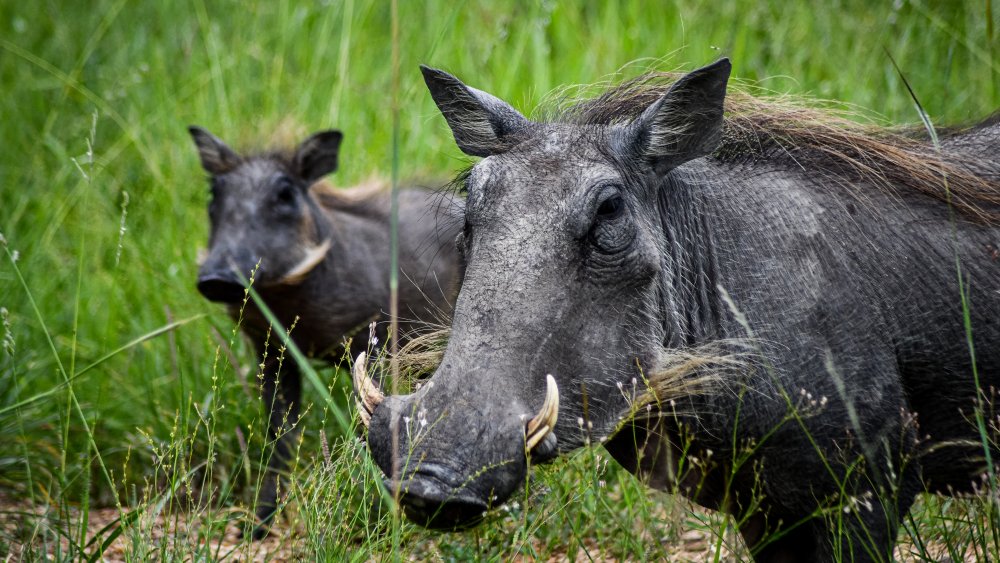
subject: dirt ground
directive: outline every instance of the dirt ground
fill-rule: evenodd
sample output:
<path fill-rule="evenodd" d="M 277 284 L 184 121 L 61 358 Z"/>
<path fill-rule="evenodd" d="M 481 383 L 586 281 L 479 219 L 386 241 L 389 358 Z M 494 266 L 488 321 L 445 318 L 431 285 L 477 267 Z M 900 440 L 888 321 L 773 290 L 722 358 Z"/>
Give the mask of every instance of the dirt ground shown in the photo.
<path fill-rule="evenodd" d="M 223 561 L 287 561 L 308 559 L 308 554 L 303 551 L 302 543 L 284 522 L 280 522 L 271 535 L 259 542 L 241 541 L 236 523 L 239 513 L 215 515 L 220 518 L 232 517 L 222 537 L 198 538 L 198 530 L 203 529 L 199 522 L 189 522 L 177 515 L 160 515 L 154 520 L 142 520 L 137 528 L 143 532 L 122 533 L 108 547 L 100 560 L 110 562 L 125 561 L 128 554 L 131 559 L 160 559 L 159 554 L 172 553 L 183 559 L 217 559 Z M 51 519 L 40 518 L 45 511 L 0 497 L 0 562 L 14 562 L 40 558 L 49 560 L 66 558 L 69 542 L 65 538 L 56 545 L 52 528 L 44 528 Z M 716 540 L 707 532 L 692 528 L 681 535 L 680 541 L 670 547 L 671 561 L 684 562 L 715 561 Z M 119 511 L 114 508 L 90 509 L 87 536 L 87 542 L 103 529 L 119 521 Z M 917 557 L 915 547 L 902 541 L 896 548 L 896 560 L 907 562 L 926 561 Z M 952 562 L 943 546 L 929 546 L 936 561 Z M 592 557 L 602 554 L 600 545 L 586 543 Z M 570 560 L 566 554 L 549 557 L 548 562 L 565 562 Z M 723 561 L 734 561 L 732 554 L 724 549 L 719 558 Z M 131 547 L 136 544 L 144 545 L 148 551 L 144 555 Z M 964 561 L 978 561 L 971 549 Z M 96 545 L 86 549 L 88 555 L 95 552 Z M 605 556 L 600 556 L 601 561 L 617 561 Z M 529 561 L 529 558 L 519 558 L 514 561 Z M 587 560 L 582 554 L 576 560 Z"/>

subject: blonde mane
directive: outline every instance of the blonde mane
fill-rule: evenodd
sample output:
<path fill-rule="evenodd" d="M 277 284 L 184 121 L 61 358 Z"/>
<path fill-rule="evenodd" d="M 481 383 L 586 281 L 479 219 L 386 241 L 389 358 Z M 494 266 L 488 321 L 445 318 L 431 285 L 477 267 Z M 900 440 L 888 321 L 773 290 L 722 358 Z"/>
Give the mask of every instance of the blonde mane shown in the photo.
<path fill-rule="evenodd" d="M 997 115 L 971 128 L 954 128 L 937 132 L 945 140 L 939 151 L 927 138 L 929 133 L 919 128 L 892 128 L 856 122 L 853 114 L 824 107 L 803 98 L 754 95 L 739 86 L 730 86 L 725 105 L 726 115 L 724 137 L 713 157 L 720 163 L 738 164 L 767 161 L 817 173 L 837 183 L 865 184 L 900 195 L 909 190 L 950 204 L 967 219 L 987 224 L 1000 225 L 1000 162 L 990 162 L 959 144 L 947 142 L 966 132 L 998 125 Z M 610 88 L 595 98 L 567 103 L 546 116 L 545 120 L 586 125 L 608 125 L 630 121 L 663 95 L 681 73 L 649 73 Z M 998 131 L 995 144 L 1000 153 L 1000 135 Z"/>

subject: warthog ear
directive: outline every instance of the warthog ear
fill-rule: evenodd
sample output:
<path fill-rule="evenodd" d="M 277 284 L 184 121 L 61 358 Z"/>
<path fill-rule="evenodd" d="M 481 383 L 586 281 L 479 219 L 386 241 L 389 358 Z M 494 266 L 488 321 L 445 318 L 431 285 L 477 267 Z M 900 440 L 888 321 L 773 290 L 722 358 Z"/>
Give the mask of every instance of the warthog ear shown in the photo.
<path fill-rule="evenodd" d="M 731 65 L 729 59 L 725 58 L 687 74 L 674 83 L 667 93 L 649 107 L 625 128 L 620 139 L 622 149 L 632 152 L 650 164 L 656 173 L 661 175 L 690 160 L 707 155 L 716 149 L 721 139 L 723 122 L 723 106 Z"/>
<path fill-rule="evenodd" d="M 343 136 L 341 132 L 336 130 L 329 130 L 316 133 L 301 143 L 296 150 L 293 159 L 293 165 L 297 174 L 303 179 L 311 183 L 336 170 L 338 166 L 339 147 Z"/>
<path fill-rule="evenodd" d="M 525 117 L 507 103 L 490 94 L 467 86 L 454 76 L 446 72 L 421 65 L 421 70 L 425 81 L 436 104 L 442 113 L 452 131 L 457 144 L 462 151 L 473 156 L 485 157 L 504 151 L 511 135 L 524 130 L 531 124 Z"/>
<path fill-rule="evenodd" d="M 222 174 L 231 171 L 241 160 L 238 154 L 230 148 L 221 140 L 202 128 L 191 125 L 188 129 L 197 147 L 203 168 L 212 175 Z"/>

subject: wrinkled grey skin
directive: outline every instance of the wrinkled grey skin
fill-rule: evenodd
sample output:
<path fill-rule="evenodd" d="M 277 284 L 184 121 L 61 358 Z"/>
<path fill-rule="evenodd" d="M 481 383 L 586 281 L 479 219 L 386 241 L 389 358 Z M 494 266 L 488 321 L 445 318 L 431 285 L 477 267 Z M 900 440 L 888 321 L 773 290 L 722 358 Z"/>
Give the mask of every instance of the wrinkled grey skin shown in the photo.
<path fill-rule="evenodd" d="M 259 261 L 253 286 L 284 327 L 295 325 L 291 338 L 308 356 L 338 362 L 343 355 L 345 339 L 351 339 L 352 358 L 369 346 L 369 323 L 378 321 L 376 335 L 384 344 L 388 328 L 390 251 L 389 200 L 387 193 L 367 193 L 365 189 L 316 191 L 315 182 L 336 169 L 341 134 L 336 131 L 320 132 L 308 138 L 292 154 L 273 153 L 244 158 L 202 128 L 190 128 L 211 185 L 209 250 L 198 274 L 198 289 L 210 300 L 228 304 L 231 315 L 236 318 L 245 293 L 238 273 L 247 279 Z M 399 289 L 400 334 L 403 339 L 448 320 L 457 286 L 457 255 L 453 241 L 460 227 L 461 201 L 421 189 L 406 189 L 400 192 L 399 233 L 400 284 Z M 259 525 L 253 535 L 261 538 L 275 510 L 280 473 L 285 470 L 294 446 L 300 407 L 301 387 L 299 368 L 289 355 L 278 370 L 279 335 L 272 334 L 261 390 L 265 406 L 270 409 L 269 440 L 277 440 L 257 501 Z M 242 327 L 262 357 L 269 323 L 251 301 L 244 311 Z M 331 242 L 325 258 L 300 281 L 283 283 L 282 278 L 304 258 L 307 250 L 326 240 Z"/>
<path fill-rule="evenodd" d="M 983 469 L 983 447 L 971 421 L 975 395 L 955 267 L 956 251 L 966 277 L 981 387 L 1000 384 L 1000 262 L 992 252 L 1000 243 L 1000 229 L 959 221 L 952 226 L 946 206 L 921 196 L 897 197 L 870 188 L 863 204 L 842 184 L 823 185 L 806 170 L 776 161 L 727 163 L 707 156 L 718 144 L 729 64 L 725 59 L 686 76 L 629 125 L 591 126 L 530 123 L 506 103 L 469 87 L 445 72 L 424 68 L 425 81 L 464 152 L 484 158 L 470 171 L 462 248 L 466 267 L 443 362 L 427 384 L 410 396 L 389 397 L 372 413 L 369 446 L 408 517 L 427 526 L 450 529 L 476 523 L 485 511 L 508 498 L 526 480 L 525 423 L 544 402 L 546 373 L 555 375 L 561 395 L 556 431 L 530 459 L 536 463 L 586 444 L 579 419 L 588 420 L 593 440 L 606 439 L 629 404 L 617 385 L 656 371 L 661 351 L 750 336 L 739 318 L 744 316 L 760 354 L 719 390 L 681 400 L 686 416 L 637 421 L 604 443 L 614 458 L 656 488 L 677 488 L 701 504 L 738 515 L 743 535 L 758 561 L 789 561 L 880 560 L 890 557 L 899 523 L 924 481 L 934 489 L 967 490 Z M 1000 131 L 994 128 L 948 141 L 985 156 L 983 167 L 999 174 Z M 838 508 L 846 533 L 838 537 L 828 520 L 808 517 L 821 506 L 837 506 L 838 480 L 863 503 L 846 515 Z M 677 473 L 677 448 L 691 439 L 691 455 L 713 460 L 700 472 Z M 751 442 L 761 447 L 731 475 L 733 459 Z M 808 412 L 795 422 L 781 389 Z M 867 462 L 845 479 L 846 465 L 863 457 Z"/>

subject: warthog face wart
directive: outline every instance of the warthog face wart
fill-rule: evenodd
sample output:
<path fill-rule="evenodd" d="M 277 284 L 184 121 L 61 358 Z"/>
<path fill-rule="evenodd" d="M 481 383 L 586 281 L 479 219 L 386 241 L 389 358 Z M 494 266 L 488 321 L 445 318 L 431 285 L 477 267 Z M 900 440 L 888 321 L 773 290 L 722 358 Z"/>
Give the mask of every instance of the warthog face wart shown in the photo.
<path fill-rule="evenodd" d="M 642 180 L 712 151 L 718 141 L 729 62 L 722 61 L 686 76 L 638 118 L 627 124 L 600 126 L 532 123 L 499 99 L 469 87 L 443 71 L 424 68 L 424 78 L 463 152 L 484 158 L 467 173 L 465 225 L 457 243 L 466 267 L 444 360 L 429 382 L 411 396 L 374 399 L 369 438 L 372 452 L 408 516 L 428 526 L 450 528 L 475 523 L 487 509 L 506 500 L 525 479 L 529 459 L 539 463 L 611 432 L 629 405 L 644 371 L 656 367 L 665 337 L 659 314 L 664 296 L 657 281 L 662 265 L 663 235 L 656 209 L 655 183 Z"/>

